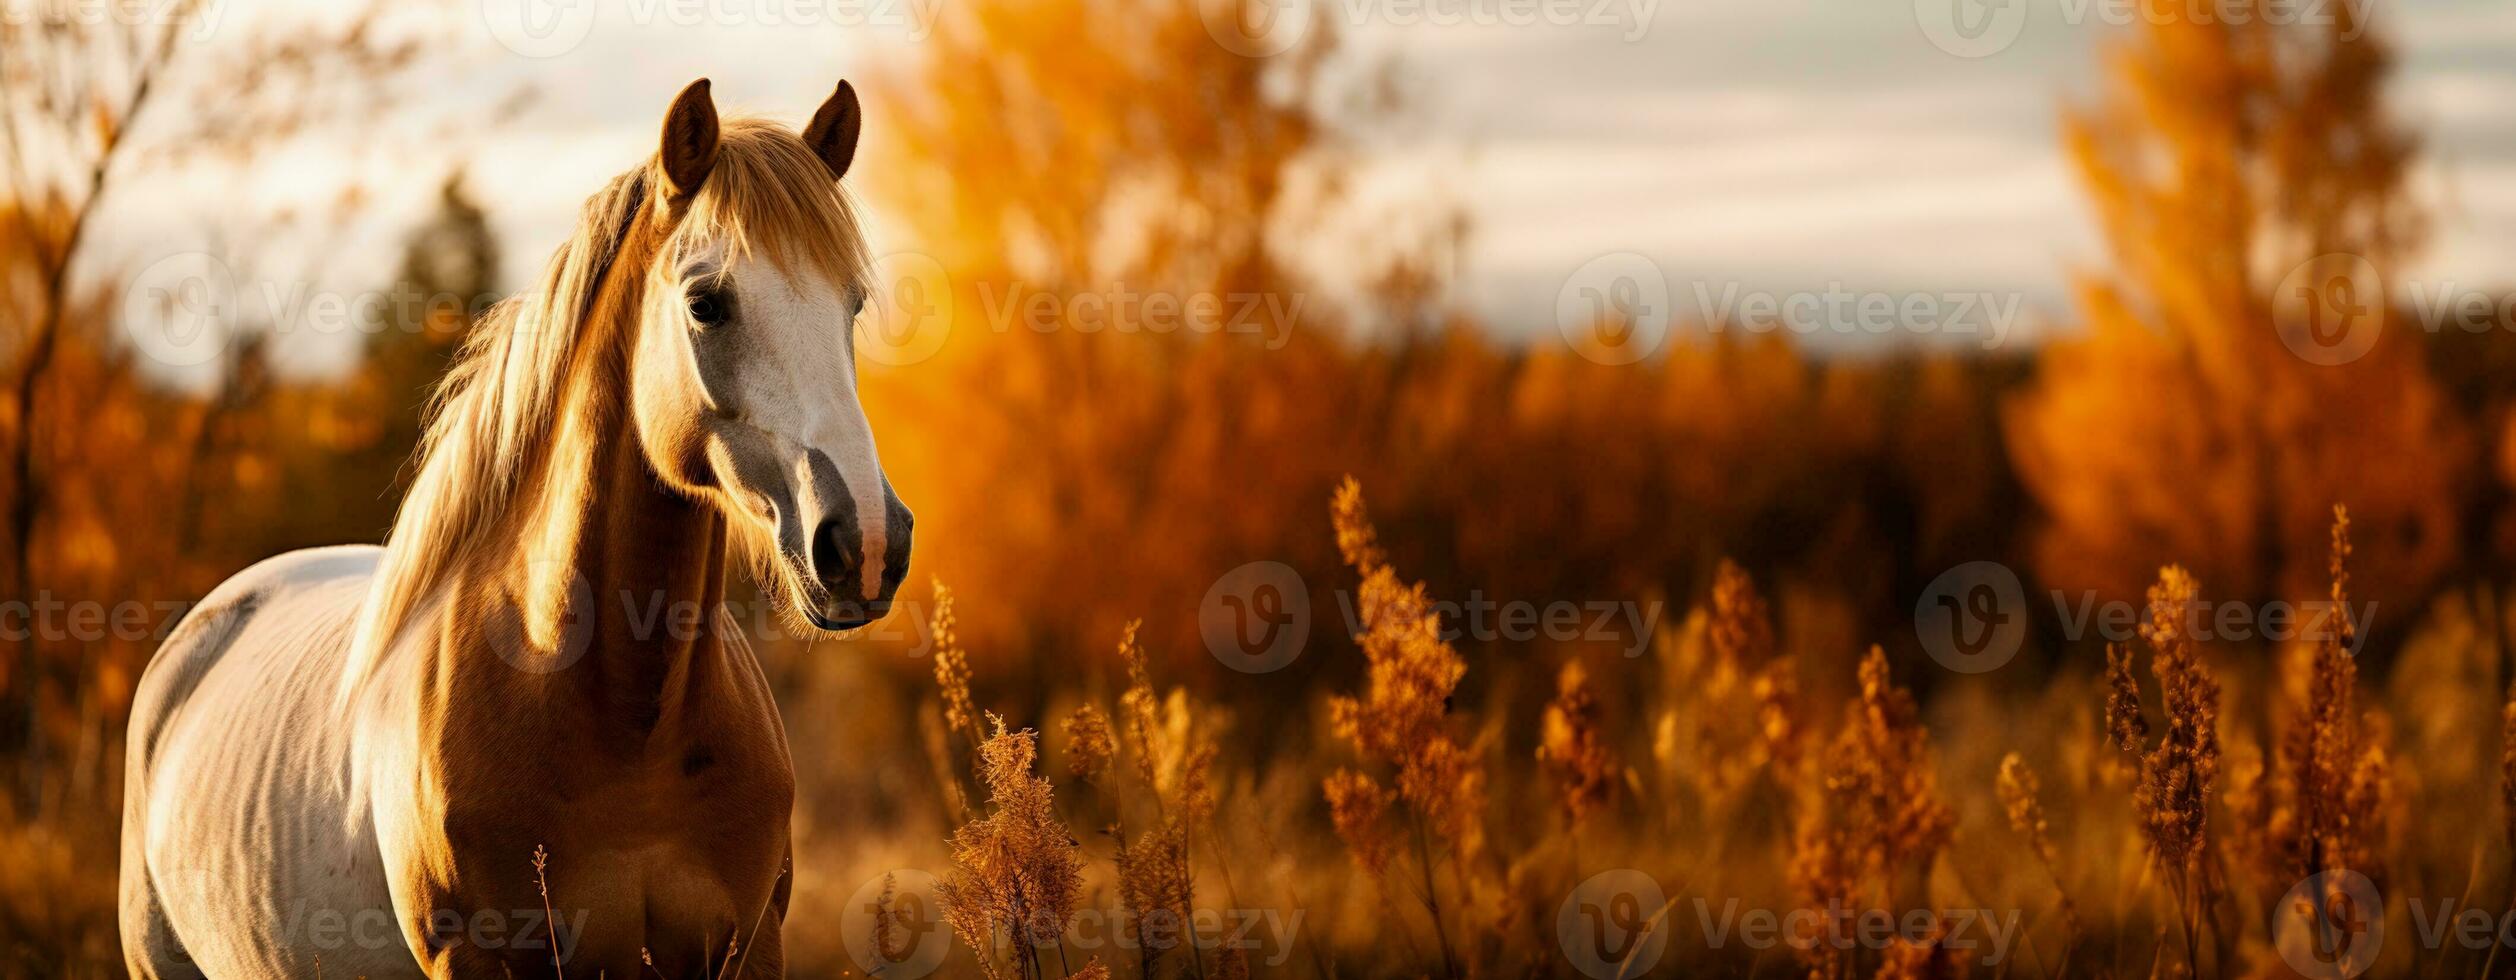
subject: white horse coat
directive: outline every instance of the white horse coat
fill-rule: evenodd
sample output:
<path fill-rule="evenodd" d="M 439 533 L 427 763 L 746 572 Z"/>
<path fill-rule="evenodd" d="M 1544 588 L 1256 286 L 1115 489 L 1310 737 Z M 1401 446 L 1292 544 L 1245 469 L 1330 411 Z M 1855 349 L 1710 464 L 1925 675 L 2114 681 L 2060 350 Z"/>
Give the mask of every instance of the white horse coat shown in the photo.
<path fill-rule="evenodd" d="M 396 917 L 377 841 L 374 792 L 395 782 L 372 774 L 407 770 L 408 745 L 360 743 L 360 717 L 408 709 L 390 702 L 417 689 L 411 684 L 364 684 L 345 677 L 353 621 L 383 550 L 369 545 L 298 551 L 267 560 L 228 580 L 182 620 L 149 667 L 135 694 L 127 755 L 122 884 L 122 927 L 137 970 L 163 977 L 368 977 L 374 980 L 423 976 Z M 360 692 L 341 717 L 343 689 Z"/>

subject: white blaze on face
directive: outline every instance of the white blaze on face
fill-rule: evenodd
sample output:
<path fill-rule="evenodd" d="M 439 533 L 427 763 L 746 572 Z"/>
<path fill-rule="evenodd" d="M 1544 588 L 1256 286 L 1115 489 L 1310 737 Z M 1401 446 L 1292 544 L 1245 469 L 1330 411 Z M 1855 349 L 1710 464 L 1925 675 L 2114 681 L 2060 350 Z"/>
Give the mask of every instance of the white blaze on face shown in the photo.
<path fill-rule="evenodd" d="M 840 509 L 835 494 L 846 494 L 855 514 L 862 600 L 877 599 L 883 582 L 888 529 L 887 495 L 872 430 L 859 401 L 850 349 L 854 305 L 837 285 L 817 274 L 790 276 L 763 258 L 737 262 L 732 275 L 734 319 L 730 329 L 742 332 L 741 355 L 736 368 L 744 416 L 775 437 L 791 479 L 805 537 L 803 555 L 811 555 L 811 536 Z M 834 486 L 817 470 L 816 458 L 826 458 L 843 486 Z"/>

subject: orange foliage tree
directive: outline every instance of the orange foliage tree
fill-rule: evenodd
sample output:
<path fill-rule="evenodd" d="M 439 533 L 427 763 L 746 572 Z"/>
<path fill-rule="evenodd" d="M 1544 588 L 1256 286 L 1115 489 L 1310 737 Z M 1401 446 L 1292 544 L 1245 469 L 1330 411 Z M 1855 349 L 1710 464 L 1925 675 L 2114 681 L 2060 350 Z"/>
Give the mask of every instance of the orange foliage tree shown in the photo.
<path fill-rule="evenodd" d="M 2311 548 L 2337 502 L 2384 546 L 2367 548 L 2367 582 L 2384 584 L 2387 600 L 2413 599 L 2438 580 L 2458 554 L 2458 508 L 2471 473 L 2470 436 L 2425 368 L 2418 332 L 2366 290 L 2283 298 L 2279 290 L 2326 289 L 2328 276 L 2355 256 L 2379 271 L 2404 256 L 2419 230 L 2403 184 L 2414 141 L 2382 108 L 2381 84 L 2391 57 L 2382 41 L 2344 11 L 2329 26 L 2291 27 L 2262 13 L 2240 24 L 2184 16 L 2178 4 L 2152 0 L 2136 37 L 2110 54 L 2110 88 L 2100 101 L 2067 114 L 2066 138 L 2110 248 L 2113 266 L 2078 285 L 2087 331 L 2048 350 L 2035 387 L 2012 403 L 2006 427 L 2020 477 L 2050 519 L 2034 543 L 2035 564 L 2053 584 L 2133 596 L 2150 569 L 2180 560 L 2233 601 L 2313 597 L 2320 589 L 2325 557 Z M 2373 304 L 2375 344 L 2360 357 L 2326 356 L 2305 331 L 2334 327 L 2307 298 Z"/>
<path fill-rule="evenodd" d="M 1154 0 L 1088 5 L 1059 0 L 1005 0 L 946 9 L 927 52 L 868 87 L 876 103 L 866 147 L 880 158 L 863 193 L 910 231 L 887 244 L 916 250 L 881 267 L 893 279 L 867 316 L 899 331 L 887 347 L 859 343 L 864 393 L 894 482 L 920 518 L 919 567 L 989 601 L 963 618 L 974 647 L 1004 649 L 1010 637 L 1105 638 L 1138 613 L 1193 608 L 1207 584 L 1243 560 L 1281 558 L 1332 569 L 1333 555 L 1289 529 L 1316 523 L 1312 504 L 1361 447 L 1374 393 L 1334 334 L 1344 329 L 1318 289 L 1282 259 L 1290 236 L 1338 204 L 1346 141 L 1322 121 L 1323 64 L 1334 39 L 1324 28 L 1276 58 L 1243 58 L 1212 39 L 1197 4 Z M 1193 638 L 1176 617 L 1158 617 L 1172 632 L 1149 639 L 1175 649 Z"/>

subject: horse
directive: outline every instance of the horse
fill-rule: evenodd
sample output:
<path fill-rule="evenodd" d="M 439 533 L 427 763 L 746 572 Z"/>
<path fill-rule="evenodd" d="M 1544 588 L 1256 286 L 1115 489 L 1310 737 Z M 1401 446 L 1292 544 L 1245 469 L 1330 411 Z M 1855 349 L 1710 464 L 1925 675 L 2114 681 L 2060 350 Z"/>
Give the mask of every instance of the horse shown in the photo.
<path fill-rule="evenodd" d="M 807 635 L 858 628 L 886 614 L 908 566 L 912 518 L 884 474 L 856 388 L 852 324 L 868 298 L 869 258 L 843 179 L 859 145 L 863 113 L 843 80 L 799 133 L 760 119 L 720 119 L 703 78 L 670 105 L 655 154 L 597 192 L 534 289 L 484 312 L 433 398 L 413 480 L 382 545 L 312 548 L 264 560 L 223 583 L 178 622 L 138 682 L 129 729 L 118 913 L 126 962 L 134 977 L 780 976 L 791 871 L 792 762 L 776 704 L 759 662 L 722 604 L 729 564 L 747 563 L 785 621 Z"/>

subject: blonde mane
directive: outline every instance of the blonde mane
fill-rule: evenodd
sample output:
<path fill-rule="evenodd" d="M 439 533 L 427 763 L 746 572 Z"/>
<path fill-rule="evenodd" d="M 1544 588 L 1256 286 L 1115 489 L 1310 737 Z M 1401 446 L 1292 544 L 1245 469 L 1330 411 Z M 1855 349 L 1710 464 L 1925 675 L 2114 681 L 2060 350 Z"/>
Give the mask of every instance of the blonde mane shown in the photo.
<path fill-rule="evenodd" d="M 356 628 L 353 655 L 373 661 L 438 592 L 472 563 L 502 557 L 515 538 L 507 521 L 533 512 L 545 481 L 570 385 L 591 382 L 569 372 L 601 289 L 639 217 L 656 213 L 647 200 L 656 182 L 652 160 L 614 178 L 586 202 L 571 238 L 559 248 L 533 291 L 505 300 L 482 315 L 432 399 L 428 424 L 418 449 L 419 469 L 385 543 L 386 551 Z M 766 119 L 733 119 L 722 125 L 717 157 L 706 181 L 646 269 L 622 272 L 647 276 L 651 285 L 677 281 L 685 257 L 697 249 L 722 245 L 729 259 L 758 254 L 791 273 L 807 267 L 851 288 L 863 289 L 869 259 L 854 209 L 827 166 L 793 133 Z"/>

